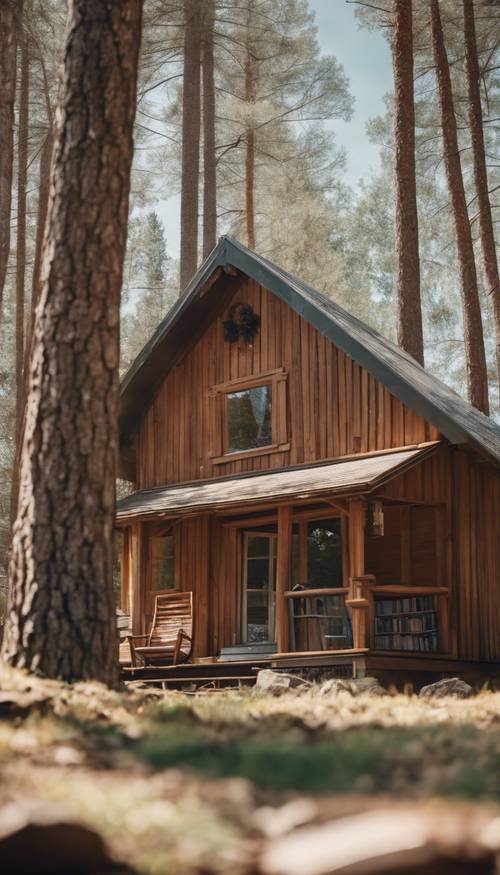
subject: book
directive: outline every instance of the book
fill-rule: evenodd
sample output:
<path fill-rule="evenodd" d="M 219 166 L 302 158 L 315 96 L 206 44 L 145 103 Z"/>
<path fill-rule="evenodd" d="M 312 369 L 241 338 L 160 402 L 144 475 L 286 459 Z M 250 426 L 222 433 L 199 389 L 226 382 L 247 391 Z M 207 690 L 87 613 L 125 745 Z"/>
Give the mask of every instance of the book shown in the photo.
<path fill-rule="evenodd" d="M 395 598 L 375 598 L 375 645 L 376 649 L 426 652 L 438 652 L 438 622 L 436 598 L 434 595 L 420 595 Z"/>

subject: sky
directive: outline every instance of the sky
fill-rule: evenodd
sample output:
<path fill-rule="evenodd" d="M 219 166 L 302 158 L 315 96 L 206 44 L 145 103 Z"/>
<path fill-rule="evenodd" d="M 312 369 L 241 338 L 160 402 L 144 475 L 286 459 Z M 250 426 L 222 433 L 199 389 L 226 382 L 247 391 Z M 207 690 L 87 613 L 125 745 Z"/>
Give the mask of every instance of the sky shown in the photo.
<path fill-rule="evenodd" d="M 392 74 L 390 50 L 386 41 L 380 33 L 360 28 L 355 15 L 356 5 L 345 0 L 309 0 L 310 7 L 315 13 L 319 44 L 323 53 L 335 55 L 343 67 L 350 81 L 351 91 L 355 99 L 354 116 L 350 122 L 336 120 L 331 123 L 338 145 L 344 146 L 347 154 L 347 164 L 345 182 L 353 187 L 358 185 L 360 179 L 368 174 L 371 167 L 376 168 L 379 162 L 379 148 L 370 143 L 366 134 L 365 126 L 368 119 L 384 112 L 383 96 L 392 89 Z M 179 250 L 180 210 L 180 200 L 178 195 L 158 203 L 156 208 L 164 223 L 169 254 L 177 259 Z"/>

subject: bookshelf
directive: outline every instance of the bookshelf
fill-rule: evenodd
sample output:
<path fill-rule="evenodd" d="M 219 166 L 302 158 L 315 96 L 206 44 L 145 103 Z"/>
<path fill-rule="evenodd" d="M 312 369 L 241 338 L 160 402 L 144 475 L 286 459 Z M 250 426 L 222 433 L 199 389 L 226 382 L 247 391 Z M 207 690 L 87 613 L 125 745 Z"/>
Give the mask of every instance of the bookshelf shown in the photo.
<path fill-rule="evenodd" d="M 433 594 L 406 594 L 399 596 L 385 596 L 375 598 L 374 607 L 374 643 L 376 649 L 419 652 L 439 652 L 438 611 L 437 596 Z"/>

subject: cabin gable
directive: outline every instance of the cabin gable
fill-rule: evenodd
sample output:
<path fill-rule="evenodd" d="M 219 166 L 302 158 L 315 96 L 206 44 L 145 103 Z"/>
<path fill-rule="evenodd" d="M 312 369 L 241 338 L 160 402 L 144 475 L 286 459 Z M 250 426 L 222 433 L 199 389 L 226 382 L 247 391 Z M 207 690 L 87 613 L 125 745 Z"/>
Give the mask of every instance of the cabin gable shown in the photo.
<path fill-rule="evenodd" d="M 221 305 L 202 334 L 184 348 L 160 385 L 136 432 L 136 485 L 139 489 L 179 482 L 276 469 L 361 453 L 431 441 L 440 438 L 437 430 L 392 394 L 378 381 L 283 300 L 249 277 L 233 278 L 233 290 L 228 293 L 226 277 L 218 278 L 209 291 L 213 297 L 221 285 Z M 227 444 L 227 398 L 252 387 L 270 387 L 271 405 L 269 433 L 264 445 L 237 452 Z M 249 341 L 241 338 L 231 343 L 225 334 L 225 323 L 235 319 L 240 304 L 246 306 L 260 319 L 259 330 Z"/>

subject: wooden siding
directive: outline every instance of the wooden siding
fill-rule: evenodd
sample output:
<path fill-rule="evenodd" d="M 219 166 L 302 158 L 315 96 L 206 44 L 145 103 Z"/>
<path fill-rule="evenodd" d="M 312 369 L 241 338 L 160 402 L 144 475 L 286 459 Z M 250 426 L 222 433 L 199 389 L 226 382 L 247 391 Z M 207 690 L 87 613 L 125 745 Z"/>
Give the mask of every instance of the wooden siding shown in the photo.
<path fill-rule="evenodd" d="M 278 468 L 342 456 L 347 454 L 420 443 L 439 438 L 436 430 L 389 393 L 385 388 L 283 302 L 250 279 L 236 292 L 233 300 L 248 304 L 261 316 L 261 329 L 251 345 L 241 343 L 231 344 L 223 340 L 223 322 L 227 310 L 218 316 L 196 343 L 169 373 L 142 421 L 137 434 L 137 488 Z M 287 372 L 287 431 L 291 445 L 289 451 L 265 454 L 214 465 L 210 457 L 210 426 L 209 393 L 212 387 L 243 377 L 251 377 L 277 368 L 285 368 Z"/>
<path fill-rule="evenodd" d="M 456 602 L 455 606 L 458 641 L 458 653 L 461 658 L 499 660 L 500 653 L 500 475 L 492 467 L 474 461 L 467 452 L 455 451 L 453 455 L 453 494 L 454 556 L 456 571 Z"/>

